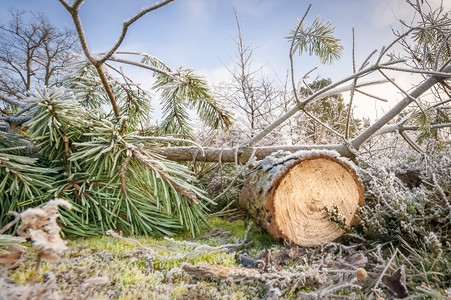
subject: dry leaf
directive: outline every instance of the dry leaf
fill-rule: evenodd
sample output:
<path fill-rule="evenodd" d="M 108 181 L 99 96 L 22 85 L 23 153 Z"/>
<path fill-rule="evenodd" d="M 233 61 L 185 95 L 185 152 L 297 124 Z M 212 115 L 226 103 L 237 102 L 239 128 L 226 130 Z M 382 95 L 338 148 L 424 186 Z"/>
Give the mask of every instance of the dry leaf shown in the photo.
<path fill-rule="evenodd" d="M 396 298 L 400 298 L 401 299 L 405 298 L 409 296 L 406 284 L 406 280 L 404 266 L 402 266 L 398 269 L 390 276 L 387 275 L 382 278 L 383 283 Z"/>
<path fill-rule="evenodd" d="M 21 213 L 22 224 L 18 229 L 18 234 L 25 238 L 30 238 L 33 246 L 38 253 L 38 258 L 57 259 L 62 252 L 67 249 L 66 243 L 61 239 L 60 232 L 61 230 L 57 223 L 58 213 L 58 206 L 64 206 L 69 209 L 73 208 L 68 201 L 61 199 L 54 199 L 41 208 L 30 208 Z"/>
<path fill-rule="evenodd" d="M 21 259 L 23 252 L 17 248 L 9 247 L 8 247 L 1 249 L 6 251 L 1 254 L 0 255 L 0 269 L 5 268 L 9 268 L 13 266 Z"/>

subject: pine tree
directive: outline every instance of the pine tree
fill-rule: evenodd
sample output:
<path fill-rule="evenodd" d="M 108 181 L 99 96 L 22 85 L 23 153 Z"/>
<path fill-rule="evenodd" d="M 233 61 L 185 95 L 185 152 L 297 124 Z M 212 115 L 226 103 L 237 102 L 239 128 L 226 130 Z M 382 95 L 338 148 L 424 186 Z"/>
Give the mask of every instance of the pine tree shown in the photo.
<path fill-rule="evenodd" d="M 200 187 L 196 186 L 196 179 L 186 166 L 165 159 L 157 150 L 164 144 L 186 143 L 190 140 L 148 135 L 151 96 L 133 83 L 125 84 L 109 75 L 109 81 L 119 105 L 122 116 L 119 120 L 107 108 L 108 98 L 92 65 L 85 63 L 77 65 L 73 74 L 64 81 L 64 86 L 52 89 L 41 89 L 28 99 L 30 121 L 25 124 L 27 130 L 24 136 L 3 133 L 0 145 L 0 171 L 2 175 L 1 187 L 8 187 L 0 190 L 2 213 L 11 210 L 21 211 L 31 204 L 35 205 L 55 197 L 69 199 L 75 209 L 62 212 L 61 221 L 65 233 L 80 235 L 102 234 L 111 228 L 129 234 L 149 234 L 170 235 L 179 230 L 188 230 L 194 234 L 205 219 L 205 204 L 210 201 Z M 226 126 L 230 120 L 226 111 L 208 95 L 209 91 L 205 81 L 191 70 L 179 70 L 184 77 L 165 82 L 157 81 L 157 87 L 168 92 L 163 101 L 168 102 L 167 109 L 172 109 L 170 102 L 187 107 L 186 101 L 192 101 L 199 108 L 200 118 L 213 126 Z M 190 135 L 188 117 L 177 119 L 186 129 L 186 136 Z M 171 132 L 166 128 L 162 129 L 157 127 L 156 132 Z M 34 158 L 27 156 L 25 150 L 34 152 Z M 226 119 L 216 120 L 217 115 Z M 161 126 L 166 126 L 169 122 L 163 122 Z M 204 108 L 214 106 L 211 110 Z"/>

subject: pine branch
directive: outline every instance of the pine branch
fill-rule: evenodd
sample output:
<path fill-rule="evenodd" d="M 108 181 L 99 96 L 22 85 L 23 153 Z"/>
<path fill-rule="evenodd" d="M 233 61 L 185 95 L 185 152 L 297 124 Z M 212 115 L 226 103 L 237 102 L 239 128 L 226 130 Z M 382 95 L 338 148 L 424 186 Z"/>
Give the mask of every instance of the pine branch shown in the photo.
<path fill-rule="evenodd" d="M 334 36 L 334 29 L 329 21 L 326 23 L 318 17 L 310 27 L 304 20 L 304 18 L 299 22 L 294 31 L 291 31 L 291 35 L 287 38 L 294 41 L 293 46 L 291 51 L 293 52 L 298 50 L 300 56 L 304 52 L 308 52 L 309 55 L 317 54 L 322 64 L 330 64 L 335 60 L 341 58 L 343 47 L 339 42 L 341 41 Z"/>

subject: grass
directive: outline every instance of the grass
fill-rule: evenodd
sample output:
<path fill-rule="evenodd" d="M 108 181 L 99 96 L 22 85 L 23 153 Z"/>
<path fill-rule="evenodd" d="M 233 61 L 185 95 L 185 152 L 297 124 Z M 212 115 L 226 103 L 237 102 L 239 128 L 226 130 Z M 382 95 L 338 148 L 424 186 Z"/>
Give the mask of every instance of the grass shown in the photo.
<path fill-rule="evenodd" d="M 107 236 L 98 236 L 87 238 L 79 238 L 67 241 L 69 249 L 63 255 L 59 261 L 42 263 L 37 278 L 38 282 L 42 281 L 46 270 L 56 275 L 59 287 L 66 296 L 81 294 L 84 282 L 94 278 L 102 277 L 107 278 L 107 283 L 95 288 L 92 295 L 99 299 L 184 299 L 184 294 L 189 295 L 199 294 L 201 290 L 207 290 L 208 298 L 213 295 L 223 297 L 227 294 L 230 299 L 248 299 L 246 295 L 246 288 L 236 285 L 227 285 L 227 292 L 221 296 L 222 291 L 218 290 L 217 282 L 210 281 L 194 283 L 192 279 L 179 268 L 184 263 L 195 265 L 199 263 L 217 264 L 230 267 L 236 265 L 235 253 L 218 252 L 208 253 L 192 256 L 193 246 L 177 243 L 161 238 L 153 238 L 145 236 L 133 238 L 144 246 L 153 249 L 159 257 L 144 254 L 136 243 Z M 228 222 L 218 218 L 212 218 L 198 238 L 189 240 L 189 242 L 217 246 L 229 243 L 234 243 L 243 238 L 247 225 L 242 221 Z M 8 270 L 8 277 L 20 285 L 30 283 L 33 276 L 36 256 L 30 244 L 28 244 L 22 262 L 17 268 Z M 266 234 L 258 230 L 249 235 L 251 240 L 260 247 L 267 246 L 270 239 Z M 183 234 L 175 238 L 175 241 L 187 240 L 189 235 Z M 186 256 L 186 259 L 177 259 L 181 256 Z M 265 243 L 260 243 L 259 238 L 266 236 L 261 240 Z M 193 283 L 196 287 L 193 292 Z"/>
<path fill-rule="evenodd" d="M 298 255 L 283 247 L 255 225 L 242 220 L 231 222 L 218 218 L 211 218 L 198 237 L 194 239 L 188 234 L 182 234 L 173 240 L 143 236 L 131 237 L 146 248 L 141 247 L 134 242 L 109 236 L 101 236 L 68 240 L 68 248 L 58 261 L 43 262 L 37 276 L 38 284 L 44 285 L 48 271 L 56 276 L 57 287 L 66 299 L 249 299 L 267 298 L 274 291 L 280 291 L 279 299 L 299 299 L 300 295 L 308 295 L 314 297 L 352 299 L 365 299 L 370 296 L 383 297 L 390 300 L 390 292 L 380 286 L 374 287 L 380 275 L 389 275 L 404 263 L 406 270 L 407 286 L 411 294 L 415 294 L 417 299 L 448 299 L 446 288 L 436 289 L 436 282 L 428 282 L 434 280 L 447 280 L 436 271 L 443 258 L 450 256 L 445 252 L 432 261 L 425 253 L 410 249 L 404 244 L 394 253 L 395 245 L 387 244 L 379 250 L 343 239 L 343 243 L 331 243 L 316 247 L 298 249 Z M 198 266 L 206 264 L 238 267 L 237 254 L 256 257 L 265 249 L 270 249 L 274 258 L 279 253 L 287 253 L 281 262 L 274 262 L 260 272 L 265 278 L 258 280 L 221 280 L 213 278 L 193 278 L 182 269 L 183 263 Z M 7 277 L 20 285 L 31 285 L 36 259 L 36 255 L 30 243 L 25 243 L 27 249 L 24 254 L 23 260 L 17 268 L 8 270 Z M 369 277 L 360 287 L 355 278 L 355 270 L 348 265 L 356 254 L 366 257 L 367 261 L 365 265 Z M 241 242 L 248 229 L 248 244 L 241 248 L 215 252 L 200 252 L 195 245 L 208 245 L 212 247 Z M 334 291 L 323 295 L 330 286 Z M 0 297 L 2 287 L 0 275 Z M 387 274 L 381 274 L 385 268 Z"/>

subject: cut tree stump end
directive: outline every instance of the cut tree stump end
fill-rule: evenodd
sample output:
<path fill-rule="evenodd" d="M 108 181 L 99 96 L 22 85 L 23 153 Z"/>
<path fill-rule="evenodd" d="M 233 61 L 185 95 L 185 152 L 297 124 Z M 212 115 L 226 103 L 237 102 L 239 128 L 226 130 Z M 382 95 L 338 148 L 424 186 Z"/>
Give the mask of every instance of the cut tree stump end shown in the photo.
<path fill-rule="evenodd" d="M 245 208 L 254 219 L 274 237 L 301 246 L 312 246 L 335 240 L 344 234 L 344 230 L 336 222 L 332 221 L 330 212 L 338 213 L 340 220 L 345 226 L 351 226 L 355 220 L 358 207 L 364 204 L 363 187 L 352 164 L 344 159 L 340 158 L 338 153 L 333 151 L 300 151 L 293 154 L 278 153 L 264 159 L 248 177 L 240 194 L 239 202 L 241 206 Z"/>

